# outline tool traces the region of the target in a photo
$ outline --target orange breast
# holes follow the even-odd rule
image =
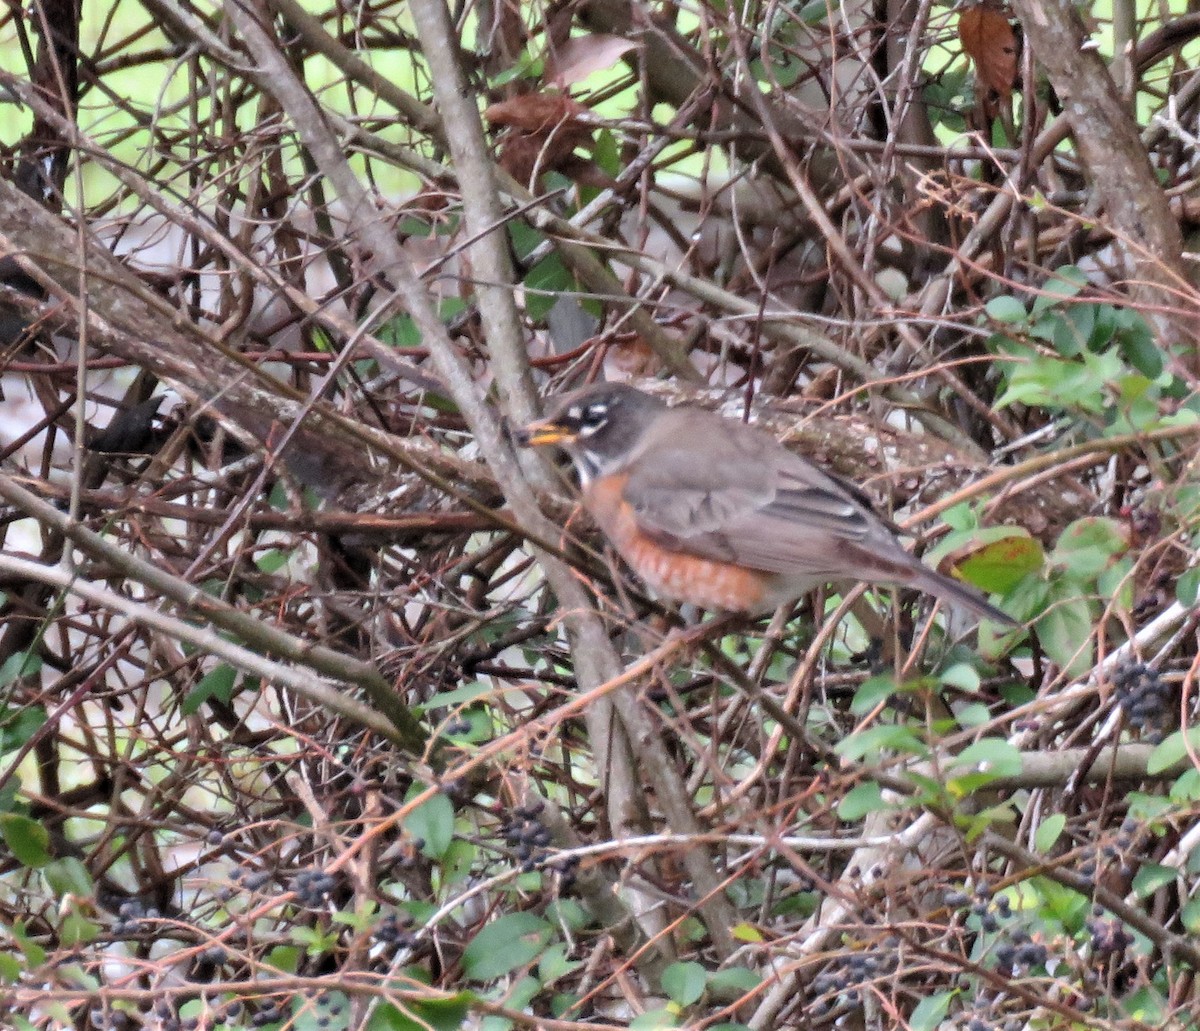
[[[641,531],[632,508],[622,497],[626,476],[609,476],[593,481],[584,492],[584,504],[622,557],[650,589],[657,594],[711,609],[735,612],[760,612],[774,606],[777,578],[773,575],[668,549]]]

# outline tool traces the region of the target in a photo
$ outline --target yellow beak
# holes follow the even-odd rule
[[[573,431],[559,423],[547,419],[534,422],[516,432],[516,442],[523,447],[551,445],[569,442],[574,439],[576,435]]]

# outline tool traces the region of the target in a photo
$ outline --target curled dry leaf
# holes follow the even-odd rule
[[[569,174],[566,166],[571,162],[574,149],[590,141],[593,126],[579,122],[579,116],[588,113],[588,109],[567,95],[555,92],[522,95],[490,106],[483,114],[490,124],[509,128],[500,146],[500,165],[521,183],[529,183],[540,173],[556,170]]]
[[[547,79],[563,86],[568,86],[581,81],[593,73],[611,67],[626,54],[640,46],[637,42],[625,37],[598,33],[569,38],[553,50],[547,66]]]
[[[483,115],[491,125],[515,128],[530,133],[545,133],[560,125],[574,121],[580,116],[588,113],[588,109],[566,94],[554,92],[546,92],[521,95],[489,106]]]
[[[1003,99],[1010,97],[1016,83],[1018,71],[1018,48],[1015,34],[1005,11],[986,2],[964,10],[959,19],[958,30],[963,49],[975,64],[979,81]]]

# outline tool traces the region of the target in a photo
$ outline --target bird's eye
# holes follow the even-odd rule
[[[606,422],[608,415],[608,406],[604,403],[593,403],[586,406],[579,415],[578,423],[584,431],[599,429]]]

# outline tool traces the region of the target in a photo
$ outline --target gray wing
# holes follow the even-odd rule
[[[638,461],[631,467],[624,493],[645,533],[700,556],[733,562],[770,572],[816,576],[847,573],[846,565],[855,544],[882,531],[898,553],[906,555],[874,515],[846,488],[760,431],[749,428],[724,438],[717,454],[686,445],[686,425],[677,427],[684,439],[655,445],[653,465]]]

